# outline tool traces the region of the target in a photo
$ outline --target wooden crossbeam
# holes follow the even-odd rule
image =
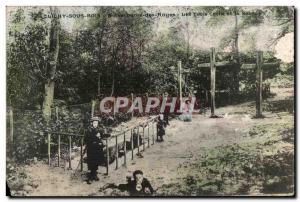
[[[263,53],[260,51],[257,52],[256,63],[254,64],[248,64],[246,63],[242,64],[240,69],[251,69],[256,70],[256,116],[258,117],[262,117],[262,77],[263,69],[266,69],[280,64],[277,62],[264,63],[263,60]],[[214,48],[211,48],[210,59],[210,63],[205,63],[199,64],[195,67],[198,68],[210,68],[210,72],[211,90],[210,89],[211,95],[211,117],[215,117],[215,94],[216,92],[215,87],[216,67],[218,67],[228,65],[236,65],[233,63],[228,61],[216,62],[215,59],[216,54]],[[184,69],[178,68],[181,69],[180,74],[180,76],[182,72],[186,74],[191,72],[191,69]],[[175,69],[174,67],[170,67],[170,69]]]
[[[242,63],[241,69],[256,69],[257,65],[255,64],[250,64],[244,63],[243,65]],[[262,68],[267,68],[272,67],[280,64],[277,62],[273,62],[271,63],[264,63],[262,64]]]
[[[184,69],[180,70],[183,71],[181,73],[183,74],[192,72],[189,70],[191,69]]]
[[[278,66],[280,64],[277,62],[272,62],[270,63],[263,63],[262,66],[263,68],[267,68],[275,66]]]
[[[256,68],[256,64],[244,64],[246,63],[242,64],[241,69],[255,69]]]
[[[233,63],[230,62],[228,61],[223,61],[221,62],[215,62],[214,64],[216,67],[228,65]],[[206,68],[207,66],[207,68],[211,67],[211,63],[200,63],[202,64],[198,64],[197,67],[202,68]]]

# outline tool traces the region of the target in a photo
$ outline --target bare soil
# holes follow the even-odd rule
[[[206,151],[230,145],[238,145],[253,142],[254,147],[259,141],[259,137],[252,137],[249,133],[250,129],[259,124],[283,124],[287,122],[293,121],[293,113],[289,113],[284,109],[278,109],[278,111],[264,111],[265,118],[261,119],[252,118],[255,113],[255,106],[253,102],[237,105],[218,108],[217,113],[223,118],[209,118],[209,113],[200,115],[193,115],[193,122],[184,122],[174,119],[170,121],[170,126],[167,127],[166,134],[164,142],[157,142],[142,152],[143,158],[138,158],[136,155],[133,161],[129,153],[127,156],[127,167],[121,166],[115,171],[115,164],[110,165],[110,175],[105,175],[105,169],[101,168],[98,175],[101,180],[90,185],[84,181],[86,172],[81,173],[78,172],[74,173],[74,169],[79,161],[75,158],[73,164],[74,168],[70,170],[54,167],[49,167],[43,162],[38,161],[24,167],[25,171],[31,183],[24,186],[24,195],[31,196],[97,196],[128,195],[128,193],[113,189],[101,189],[109,183],[121,184],[126,182],[126,176],[131,176],[134,170],[138,169],[143,171],[145,176],[151,183],[153,187],[157,190],[156,195],[164,195],[166,190],[166,185],[181,183],[185,176],[188,175],[191,169],[190,162],[196,162]],[[293,97],[293,89],[288,88],[276,89],[276,96],[267,100],[263,107],[268,107],[273,103]],[[280,150],[284,149],[287,152],[293,152],[294,147],[293,143],[280,142],[275,149]],[[176,190],[171,186],[167,190],[169,195],[177,195]],[[258,195],[263,194],[252,188],[248,194],[253,195]],[[120,157],[120,165],[124,161]],[[84,169],[86,171],[86,165]]]

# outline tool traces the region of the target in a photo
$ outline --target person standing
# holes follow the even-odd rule
[[[88,170],[91,172],[88,174],[88,178],[87,183],[91,185],[92,180],[99,181],[99,177],[98,179],[97,174],[98,167],[104,160],[104,154],[103,150],[104,146],[102,139],[103,131],[102,133],[100,129],[99,131],[99,125],[100,119],[97,117],[92,117],[91,120],[91,127],[89,128],[85,137],[85,141],[87,149],[87,158]]]
[[[164,141],[163,137],[165,134],[166,121],[164,120],[164,116],[165,115],[161,114],[158,116],[157,125],[157,141]],[[159,136],[160,140],[158,138]]]

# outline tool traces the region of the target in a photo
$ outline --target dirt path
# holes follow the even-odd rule
[[[77,195],[98,195],[109,194],[98,192],[99,188],[107,183],[116,183],[114,184],[125,183],[126,175],[131,175],[134,170],[139,169],[143,171],[145,175],[152,183],[155,188],[158,188],[165,184],[171,183],[177,180],[178,174],[177,169],[179,165],[201,152],[201,148],[206,147],[212,148],[218,146],[237,143],[246,137],[242,134],[247,134],[247,129],[252,120],[247,116],[233,116],[220,119],[210,119],[209,117],[197,115],[193,117],[193,122],[183,122],[176,120],[170,121],[170,125],[167,130],[167,134],[164,142],[155,144],[148,149],[143,153],[144,158],[139,158],[135,157],[134,161],[128,161],[127,169],[122,167],[117,170],[112,170],[109,176],[100,174],[100,181],[88,186],[80,177],[72,179],[72,175],[70,171],[65,171],[60,168],[50,168],[46,165],[40,163],[26,168],[29,174],[39,185],[32,193],[32,195],[66,195],[70,196]],[[243,124],[239,121],[243,119]],[[102,168],[100,172],[105,172]]]
[[[126,182],[126,176],[131,176],[133,171],[139,169],[143,171],[145,176],[149,179],[155,189],[159,189],[162,185],[176,182],[183,174],[177,169],[183,162],[191,160],[195,155],[199,155],[204,148],[213,148],[217,146],[222,146],[247,141],[249,129],[255,124],[263,122],[268,122],[281,121],[272,114],[267,114],[267,119],[251,119],[252,114],[242,113],[235,114],[232,112],[240,110],[246,111],[242,105],[239,106],[222,108],[218,109],[218,113],[223,114],[223,118],[212,119],[205,115],[195,115],[192,122],[183,122],[176,120],[170,121],[170,125],[167,129],[167,133],[165,137],[165,141],[161,143],[157,143],[152,146],[143,153],[144,158],[139,158],[135,157],[134,161],[128,160],[127,168],[122,167],[117,170],[111,168],[111,172],[108,177],[103,174],[99,174],[100,182],[95,182],[91,185],[86,184],[80,176],[72,177],[72,171],[65,171],[59,168],[50,168],[46,165],[41,163],[26,167],[26,171],[38,185],[37,189],[32,190],[30,195],[37,196],[107,196],[114,195],[114,190],[110,189],[100,192],[99,189],[107,183],[113,183],[118,184]],[[100,172],[105,173],[104,168]]]

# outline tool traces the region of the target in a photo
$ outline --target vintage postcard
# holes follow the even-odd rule
[[[231,6],[7,6],[6,11],[6,101],[6,127],[7,135],[6,172],[7,194],[16,197],[52,196],[57,197],[137,197],[270,196],[295,197],[295,88],[295,62],[294,58],[295,18],[295,8],[286,6],[245,7]]]

